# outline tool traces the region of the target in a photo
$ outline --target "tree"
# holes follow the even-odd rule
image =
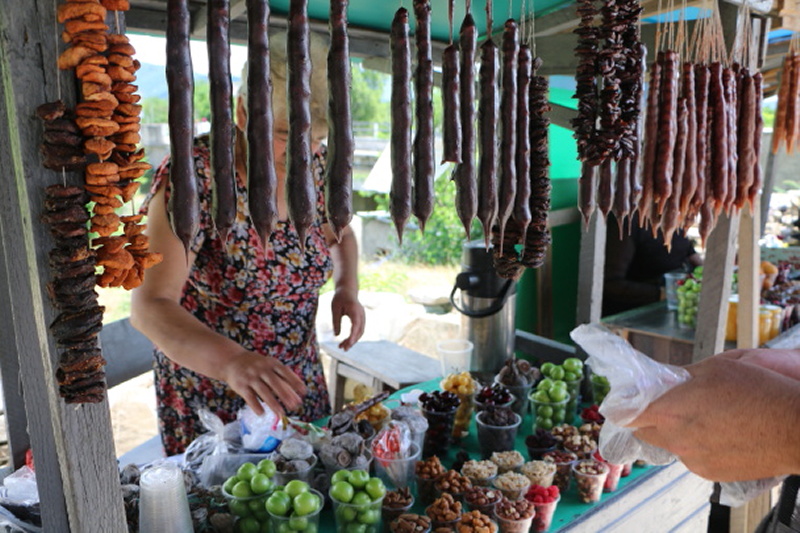
[[[210,98],[210,84],[208,80],[199,81],[195,79],[194,96],[193,102],[194,104],[194,118],[195,122],[206,121],[211,121]]]
[[[372,70],[365,69],[360,63],[353,63],[352,68],[351,91],[351,112],[353,121],[376,122],[389,122],[389,102],[381,102],[381,97],[390,79],[389,75]]]
[[[142,119],[144,123],[155,124],[168,122],[168,103],[167,99],[156,97],[147,97],[142,100],[142,109],[143,115]]]

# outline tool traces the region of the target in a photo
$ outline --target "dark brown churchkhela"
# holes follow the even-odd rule
[[[513,212],[517,185],[516,163],[517,115],[517,79],[519,44],[518,26],[512,18],[505,22],[502,43],[502,84],[500,110],[500,142],[499,187],[497,221],[501,235],[501,243],[506,224]]]
[[[657,208],[657,214],[661,215],[668,199],[672,193],[672,180],[674,168],[674,151],[677,134],[677,114],[678,110],[679,76],[680,71],[677,52],[670,50],[658,52],[658,60],[662,64],[660,90],[661,104],[659,110],[658,135],[658,142],[653,181],[653,200]]]
[[[248,27],[248,38],[247,143],[252,146],[248,151],[248,202],[251,219],[262,243],[266,244],[277,222],[277,199],[276,195],[277,181],[274,159],[272,139],[273,133],[272,93],[268,31],[269,7],[267,0],[248,0],[247,5]]]
[[[672,187],[672,193],[666,200],[660,226],[664,236],[664,241],[668,249],[670,248],[673,234],[680,224],[680,207],[682,182],[679,178],[685,171],[685,158],[688,136],[688,112],[685,98],[681,97],[677,103],[676,137],[673,158],[673,170],[675,178]]]
[[[477,215],[483,226],[485,243],[488,249],[493,224],[497,218],[498,202],[496,173],[498,160],[498,146],[496,133],[499,108],[498,101],[498,86],[499,62],[497,46],[490,37],[481,46],[481,62],[479,74],[480,96],[478,112],[478,122],[480,153],[478,173],[478,208]]]
[[[453,176],[456,188],[456,210],[469,240],[471,224],[477,213],[477,189],[475,152],[476,138],[475,123],[476,119],[475,102],[476,95],[475,72],[475,58],[477,47],[477,28],[471,14],[467,12],[460,28],[460,96],[462,135],[462,142],[461,163],[456,166]]]
[[[409,35],[408,12],[405,8],[399,8],[395,14],[391,28],[392,74],[391,115],[392,120],[391,151],[392,183],[390,193],[390,214],[401,242],[404,227],[411,213],[412,193],[411,142],[411,128],[412,122],[410,86],[411,82],[411,55]]]
[[[413,0],[416,22],[416,30],[417,66],[415,78],[416,116],[416,131],[413,143],[413,196],[412,213],[416,216],[423,231],[426,222],[433,210],[434,202],[434,172],[435,166],[432,93],[433,89],[433,66],[431,48],[430,21],[430,0]]]
[[[194,170],[193,147],[193,79],[189,40],[191,28],[191,19],[187,0],[168,0],[167,8],[166,53],[166,73],[169,96],[169,126],[171,151],[169,176],[171,188],[169,207],[173,231],[183,244],[188,256],[191,243],[199,229],[199,198],[198,185]]]
[[[213,199],[214,219],[216,228],[224,241],[235,220],[237,210],[233,143],[234,128],[231,104],[233,95],[230,66],[229,0],[207,0],[208,15],[207,42],[209,62],[210,106],[212,116],[210,144],[210,160],[214,178]]]
[[[695,88],[694,64],[685,61],[682,66],[682,93],[686,103],[687,117],[685,159],[684,170],[681,178],[681,188],[679,212],[682,217],[689,213],[689,207],[697,189],[697,120]]]
[[[726,213],[731,213],[735,203],[737,191],[737,172],[738,150],[737,136],[738,120],[738,102],[737,75],[733,68],[727,67],[723,69],[723,86],[724,90],[727,125],[728,158],[726,162],[727,166],[727,182],[728,180],[727,193],[723,206]]]
[[[547,222],[550,205],[551,184],[548,171],[550,164],[549,157],[548,134],[550,121],[546,114],[551,109],[548,100],[548,82],[545,76],[533,75],[529,89],[529,111],[530,115],[529,134],[531,146],[530,167],[531,194],[530,199],[531,222],[526,232],[521,262],[525,267],[538,268],[543,263],[550,240],[550,234]],[[542,61],[537,57],[533,63],[533,70],[537,71]]]
[[[694,93],[695,99],[695,109],[697,133],[695,138],[696,148],[696,164],[697,185],[693,196],[689,204],[689,209],[684,215],[683,229],[688,229],[700,214],[701,208],[705,202],[709,179],[707,175],[707,170],[709,161],[708,144],[709,138],[708,103],[710,72],[708,65],[697,63],[694,67],[695,89]]]
[[[712,194],[706,200],[713,203],[715,216],[722,211],[728,192],[728,183],[727,176],[729,151],[727,126],[728,126],[722,73],[723,69],[721,63],[713,62],[710,68],[710,76],[708,106],[708,116],[711,127],[710,132],[710,159],[711,163],[709,175],[711,186],[710,190]]]
[[[661,65],[656,59],[651,66],[650,73],[650,81],[648,90],[646,115],[644,127],[644,146],[642,172],[642,192],[638,207],[640,225],[645,228],[652,220],[653,216],[652,210],[654,193],[655,165],[658,147],[658,138],[659,100],[661,76]]]
[[[754,80],[746,68],[742,68],[739,73],[739,115],[738,134],[737,187],[735,201],[736,208],[741,209],[749,198],[750,189],[753,183],[755,167],[754,132],[756,125],[756,110],[754,106],[756,99],[754,84]]]
[[[329,26],[331,42],[328,54],[329,96],[329,126],[327,163],[325,176],[327,219],[336,238],[340,240],[343,229],[349,224],[352,218],[352,175],[354,151],[355,146],[353,137],[349,90],[351,77],[349,49],[349,40],[347,32],[347,14],[348,0],[331,0]]]
[[[311,142],[311,114],[310,107],[311,87],[310,32],[308,16],[308,0],[291,0],[289,7],[287,39],[287,61],[289,106],[288,110],[289,126],[286,179],[287,203],[289,217],[298,234],[301,249],[305,250],[305,241],[308,230],[314,222],[315,214],[316,189],[311,168],[312,161]]]
[[[442,163],[446,162],[461,163],[462,159],[462,130],[460,102],[460,56],[458,48],[455,44],[451,44],[445,48],[442,58],[442,90],[443,112],[443,152]]]
[[[531,145],[529,133],[530,122],[529,99],[529,91],[531,82],[532,66],[532,53],[529,45],[521,44],[518,56],[517,89],[516,161],[517,185],[514,203],[513,218],[522,230],[521,243],[524,243],[528,226],[531,221],[530,203],[531,185],[530,169],[531,165]]]
[[[599,163],[601,158],[597,152],[596,135],[596,122],[598,114],[597,103],[596,61],[599,47],[598,40],[598,28],[594,26],[594,19],[597,13],[593,0],[578,0],[577,13],[581,20],[578,27],[574,31],[578,36],[578,43],[575,53],[578,58],[578,65],[576,71],[576,91],[575,95],[578,100],[577,116],[572,120],[579,158],[582,163],[581,174],[579,182],[579,208],[583,216],[584,221],[587,225],[596,206],[595,187],[595,168]]]
[[[757,196],[761,193],[762,183],[762,173],[760,163],[762,131],[763,127],[763,119],[762,115],[758,110],[762,109],[763,89],[763,78],[761,72],[756,72],[753,77],[754,93],[754,104],[756,120],[755,128],[753,132],[754,160],[753,181],[748,194],[752,213]]]

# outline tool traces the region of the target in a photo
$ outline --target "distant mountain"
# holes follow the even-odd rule
[[[164,66],[146,63],[142,63],[140,69],[136,72],[138,89],[143,99],[153,97],[168,99],[168,93]],[[207,81],[207,75],[195,74],[195,83]],[[234,84],[240,83],[240,76],[234,76],[233,79]]]

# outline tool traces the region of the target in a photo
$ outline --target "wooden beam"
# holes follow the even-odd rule
[[[557,104],[551,102],[550,104],[551,110],[548,115],[552,124],[565,128],[569,130],[574,130],[571,121],[577,114],[576,110]]]
[[[740,214],[738,262],[738,274],[737,335],[737,348],[756,348],[759,344],[759,310],[761,285],[759,278],[760,252],[758,241],[761,235],[755,220],[760,221],[760,197],[755,202],[754,211],[752,215],[746,205]]]
[[[67,406],[58,395],[55,379],[56,348],[47,326],[57,313],[44,296],[50,275],[47,258],[52,240],[43,224],[38,222],[46,186],[64,180],[61,175],[43,168],[39,152],[42,128],[34,113],[37,105],[60,97],[73,106],[76,92],[73,73],[61,73],[56,66],[57,54],[63,45],[58,38],[53,2],[44,0],[12,0],[13,5],[0,11],[0,156],[3,163],[0,185],[0,216],[4,246],[13,252],[4,257],[11,299],[14,332],[30,436],[37,465],[37,481],[41,502],[44,531],[127,532],[107,403]],[[75,184],[75,176],[69,176],[67,181]],[[8,431],[25,431],[16,427]]]
[[[606,240],[606,220],[595,210],[590,220],[589,225],[581,234],[577,304],[577,324],[599,322],[602,314],[602,303],[604,276],[604,264]]]

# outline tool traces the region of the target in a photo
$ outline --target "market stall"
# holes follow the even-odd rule
[[[165,24],[167,2],[133,2],[128,11],[126,2],[113,2],[109,12],[97,10],[89,21],[82,10],[79,15],[58,11],[53,2],[17,0],[0,14],[0,94],[5,105],[0,106],[0,153],[6,178],[0,185],[0,229],[2,233],[2,286],[6,293],[0,313],[9,328],[2,358],[2,372],[10,430],[11,449],[15,467],[23,463],[23,453],[29,446],[36,450],[36,465],[45,531],[125,531],[124,505],[119,494],[119,477],[113,452],[108,408],[100,389],[77,388],[55,370],[67,366],[60,346],[97,335],[97,311],[68,320],[63,317],[63,309],[44,296],[51,275],[47,256],[60,230],[77,228],[58,226],[65,221],[55,217],[81,197],[68,187],[79,182],[79,176],[65,170],[69,167],[63,158],[74,156],[51,149],[44,154],[60,172],[43,169],[39,152],[43,130],[54,134],[65,110],[44,109],[36,117],[36,111],[43,103],[63,100],[67,108],[74,107],[79,87],[83,97],[104,92],[88,85],[104,79],[81,62],[86,59],[76,45],[74,53],[64,55],[57,15],[64,22],[83,17],[83,22],[101,28],[105,17],[115,36],[115,81],[128,84],[134,64],[124,42],[124,30],[162,33],[169,31],[176,40],[205,34],[209,17],[204,13],[205,2],[169,3],[181,9],[181,26]],[[758,187],[744,191],[751,209],[732,210],[733,201],[719,199],[719,220],[708,236],[708,283],[704,284],[693,356],[694,361],[720,351],[724,335],[724,310],[730,290],[724,280],[730,279],[738,227],[740,267],[739,346],[755,346],[756,337],[757,276],[755,247],[759,215]],[[624,157],[611,157],[608,150],[595,153],[591,144],[614,128],[602,122],[604,110],[600,114],[600,132],[594,132],[595,122],[586,110],[607,109],[607,102],[588,89],[582,95],[579,125],[580,157],[586,170],[581,183],[583,190],[580,207],[587,224],[581,251],[578,316],[580,323],[599,320],[605,214],[612,208],[624,216],[634,210],[633,196],[620,195],[620,202],[612,206],[610,190],[612,161],[635,162],[635,152],[621,151]],[[527,193],[541,201],[532,212],[510,216],[515,207],[506,194],[502,203],[502,222],[514,221],[505,233],[501,227],[493,236],[491,207],[478,205],[475,213],[460,212],[467,226],[475,214],[484,224],[486,241],[493,239],[500,250],[505,242],[506,254],[498,258],[500,268],[513,277],[528,267],[542,264],[550,237],[547,233],[548,185],[541,182]],[[536,53],[542,58],[536,79],[546,87],[545,76],[558,74],[575,75],[580,66],[592,65],[594,59],[574,54],[577,36],[571,32],[580,22],[584,39],[592,33],[594,11],[576,19],[572,2],[531,2],[531,12],[536,14],[535,25],[529,22],[530,35],[536,35]],[[116,103],[128,104],[112,126],[108,121],[112,115],[102,104],[85,105],[82,109],[96,121],[80,123],[83,129],[93,128],[92,138],[112,137],[115,148],[98,141],[92,151],[103,161],[116,151],[115,165],[124,169],[123,185],[130,185],[139,173],[135,136],[127,126],[123,132],[120,125],[135,123],[136,101],[122,84],[113,91]],[[699,492],[703,486],[675,466],[641,473],[636,482],[624,483],[620,495],[589,509],[576,507],[571,515],[558,520],[565,526],[608,523],[612,517],[636,508],[638,501],[648,500],[646,485],[655,497],[662,486],[685,491],[679,480]],[[390,43],[387,34],[391,27],[383,5],[365,1],[350,4],[350,54],[363,57],[366,65],[388,71],[392,67]],[[754,60],[749,66],[755,73],[766,46],[767,18],[758,12],[770,10],[771,2],[763,2],[743,10],[736,5],[722,2],[715,9],[720,21],[716,45],[731,49],[743,18],[747,21]],[[139,236],[135,216],[124,220],[124,235],[135,253],[124,268],[107,260],[103,283],[133,285],[153,260]],[[121,186],[118,192],[97,189],[108,184],[109,169],[99,162],[90,173],[94,203],[105,207],[93,210],[92,231],[114,233],[107,222],[117,205],[104,194],[126,196],[129,190]],[[453,21],[445,2],[433,2],[430,49],[425,51],[435,64],[441,64]],[[485,16],[477,4],[473,6],[477,30],[483,38],[496,34],[496,42],[502,42],[503,22],[508,15],[522,14],[524,3],[516,1],[510,7],[497,5]],[[641,40],[649,50],[663,50],[658,24],[642,24],[640,37],[636,22],[627,21],[633,41]],[[176,212],[176,232],[184,243],[191,242],[196,207],[188,203]],[[239,1],[230,6],[231,38],[246,42],[245,1]],[[312,1],[308,11],[310,29],[327,34],[328,3]],[[403,196],[403,201],[393,204],[393,218],[401,235],[412,198]],[[675,527],[702,522],[705,503],[687,503],[685,520]],[[609,87],[621,82],[607,73],[579,71],[579,83],[598,78]],[[532,135],[531,151],[544,150],[537,170],[546,178],[546,140]],[[631,146],[638,143],[636,128],[629,127],[614,139],[615,146]],[[274,5],[272,23],[278,27],[286,26],[287,2]],[[663,191],[650,197],[658,211],[667,207],[668,194]],[[496,93],[484,111],[499,105],[507,118],[512,111]],[[40,205],[53,205],[49,218],[50,228],[39,222]],[[424,223],[426,198],[415,199],[414,214]],[[85,65],[82,77],[96,80],[78,85],[70,68]],[[661,2],[641,2],[648,16],[658,16]],[[497,192],[497,183],[482,184],[480,201]],[[633,42],[627,50],[633,63],[641,62],[641,49]],[[538,113],[532,127],[539,126],[539,134],[547,130],[546,114]],[[174,74],[187,75],[185,57],[178,57]],[[479,134],[485,147],[494,144],[493,130]],[[509,250],[524,242],[527,256],[518,257]],[[303,225],[303,212],[298,208],[290,214],[299,227]],[[397,121],[410,118],[410,101],[406,98],[402,116],[396,116]],[[346,205],[336,204],[335,217],[347,218]],[[67,41],[73,34],[83,34],[84,26],[65,29]],[[398,165],[394,172],[410,179],[410,167]],[[542,90],[535,101],[541,111],[548,106]],[[259,229],[268,234],[270,213],[261,213],[266,221]],[[507,148],[501,163],[507,165],[515,151]],[[410,148],[410,138],[397,139],[397,146]],[[620,185],[636,172],[629,172],[624,180],[620,170],[615,178]],[[103,381],[95,367],[96,372],[80,377]],[[407,64],[405,86],[410,86],[410,57]],[[595,189],[595,169],[600,169],[599,189]],[[178,79],[173,86],[186,88],[188,81]],[[86,219],[69,219],[68,224],[85,224]],[[512,169],[501,166],[504,177],[512,176]],[[636,90],[630,87],[631,101],[637,101]],[[94,244],[111,247],[112,241],[106,240]],[[500,190],[508,190],[511,183],[507,178]],[[192,190],[183,181],[186,194],[191,198]],[[591,200],[597,190],[598,210]],[[410,182],[403,182],[405,191],[411,193]],[[675,67],[673,57],[665,68]],[[58,325],[51,334],[47,325]],[[75,334],[75,326],[87,328]],[[497,162],[486,161],[492,170]],[[409,39],[407,24],[403,38]],[[688,22],[686,32],[696,25]],[[86,101],[104,100],[98,97]]]

